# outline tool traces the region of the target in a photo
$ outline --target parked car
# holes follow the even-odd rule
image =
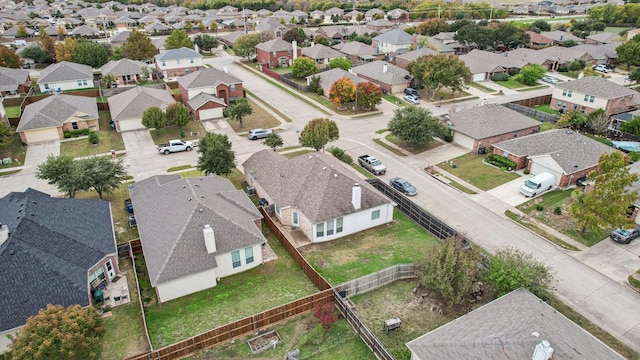
[[[133,209],[132,202],[130,198],[124,200],[124,206],[127,212],[127,213],[131,214],[134,212]]]
[[[612,64],[602,64],[602,65],[611,70],[614,70],[616,66]]]
[[[610,235],[611,239],[616,242],[625,244],[629,244],[633,240],[640,237],[640,225],[635,228],[631,229],[619,228],[612,231]]]
[[[31,67],[30,63],[26,62],[24,62],[22,66],[23,69],[30,69]]]
[[[420,98],[413,95],[407,95],[409,94],[405,95],[404,94],[404,99],[411,104],[415,104],[414,105],[420,104]]]
[[[171,140],[167,143],[158,145],[157,147],[158,151],[162,154],[168,155],[170,153],[185,151],[191,151],[195,145],[190,141],[184,141],[175,139],[177,140]]]
[[[544,82],[551,83],[549,84],[554,84],[558,83],[558,79],[553,77],[547,76],[546,76],[541,79]]]
[[[417,189],[408,181],[402,178],[396,177],[395,177],[390,180],[390,185],[399,191],[406,195],[412,196],[417,194]]]
[[[606,66],[601,64],[602,65],[597,65],[594,70],[597,71],[605,73],[608,73],[612,71],[607,67]]]
[[[407,88],[404,90],[404,94],[407,95],[411,95],[419,99],[420,99],[420,95],[419,95],[418,91],[412,88]]]
[[[249,131],[247,135],[249,139],[254,140],[262,138],[266,138],[268,135],[272,133],[272,131],[268,129],[264,129],[258,128],[257,129],[253,129]]]

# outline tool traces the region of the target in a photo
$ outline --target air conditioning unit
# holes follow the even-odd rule
[[[251,196],[255,195],[255,188],[252,186],[248,186],[247,189],[247,193],[250,197]]]

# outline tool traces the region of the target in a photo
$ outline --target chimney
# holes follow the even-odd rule
[[[535,346],[533,355],[532,360],[547,360],[551,359],[554,351],[550,346],[550,345],[549,341],[545,340],[543,340],[543,341]]]
[[[9,230],[7,225],[5,224],[0,223],[0,245],[1,245],[8,239],[9,235]]]
[[[204,228],[203,231],[206,248],[208,253],[210,254],[216,252],[216,248],[215,237],[214,231],[208,223]]]
[[[389,64],[385,63],[383,65],[383,71],[382,69],[383,74],[387,72],[388,70],[388,65]]]
[[[294,61],[297,57],[297,41],[293,39],[292,44],[293,59]]]
[[[361,207],[361,189],[358,183],[355,183],[352,189],[352,204],[354,208],[354,209],[359,210]]]

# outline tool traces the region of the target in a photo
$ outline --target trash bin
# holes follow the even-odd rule
[[[96,290],[94,293],[94,297],[95,303],[103,303],[104,301],[104,295],[102,290]]]

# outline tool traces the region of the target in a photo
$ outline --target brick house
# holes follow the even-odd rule
[[[471,150],[474,153],[478,153],[482,154],[486,153],[487,148],[498,142],[519,137],[523,137],[538,132],[540,128],[540,123],[535,120],[508,108],[498,104],[489,104],[482,106],[478,106],[470,109],[452,113],[444,116],[448,123],[453,137],[453,142]]]
[[[290,66],[296,58],[302,55],[301,49],[298,49],[296,42],[290,43],[280,38],[278,38],[256,45],[256,55],[258,64],[269,68],[286,66]]]
[[[201,70],[184,76],[178,79],[181,100],[190,110],[193,113],[196,120],[203,120],[223,117],[223,111],[229,103],[233,100],[244,97],[244,91],[242,81],[226,72],[211,68],[205,68]]]
[[[28,70],[15,69],[3,67],[0,67],[0,95],[5,96],[11,96],[28,93],[30,88],[31,80]]]
[[[162,75],[165,80],[174,80],[181,76],[197,71],[204,68],[203,59],[202,55],[195,51],[185,47],[168,50],[155,56],[155,62],[156,68]]]
[[[412,76],[408,71],[397,66],[383,61],[374,61],[352,68],[351,72],[366,80],[378,85],[383,91],[389,93],[401,93],[411,84]]]
[[[640,96],[634,91],[605,79],[600,77],[585,77],[580,79],[557,84],[553,91],[550,105],[551,109],[557,110],[561,112],[572,110],[580,111],[587,115],[592,112],[599,109],[603,109],[607,115],[612,115],[635,110],[640,102]]]

